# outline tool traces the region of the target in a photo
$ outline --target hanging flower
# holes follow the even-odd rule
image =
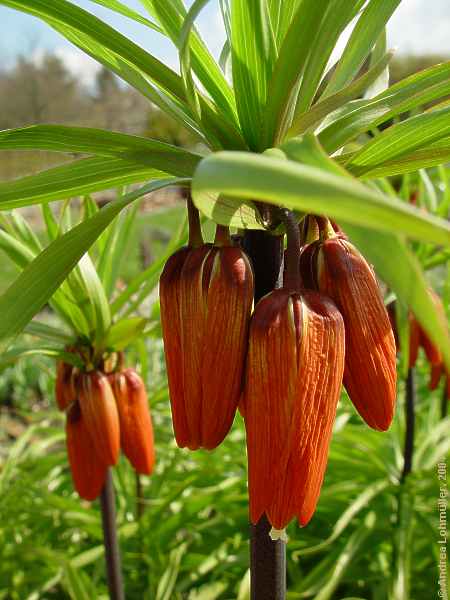
[[[313,291],[298,293],[285,288],[268,294],[257,305],[251,322],[244,399],[249,471],[250,518],[255,524],[265,512],[274,528],[282,530],[295,515],[303,526],[309,521],[316,507],[327,463],[328,452],[344,369],[345,337],[342,317],[332,301]]]
[[[139,375],[133,369],[129,368],[123,371],[115,373],[109,376],[113,392],[116,400],[120,425],[120,443],[122,450],[134,468],[139,473],[148,475],[152,472],[155,460],[154,444],[152,423],[148,406],[148,400],[144,383]]]
[[[356,248],[340,234],[332,233],[329,226],[324,234],[326,238],[308,245],[303,249],[300,260],[300,269],[304,284],[325,294],[334,300],[344,319],[346,334],[346,356],[344,378],[344,384],[351,400],[364,420],[373,428],[379,430],[387,430],[394,415],[396,395],[396,358],[395,341],[388,315],[379,288],[374,272]]]
[[[175,436],[179,447],[212,449],[221,443],[231,427],[241,392],[249,322],[253,298],[253,274],[248,258],[242,250],[231,245],[227,232],[218,229],[215,246],[207,245],[184,250],[170,258],[160,278],[161,318]]]

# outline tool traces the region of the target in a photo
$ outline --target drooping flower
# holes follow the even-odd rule
[[[105,482],[108,465],[99,458],[92,438],[87,428],[81,412],[79,402],[73,402],[67,412],[66,425],[66,442],[69,461],[70,466],[75,489],[81,498],[91,501],[97,498],[101,492]]]
[[[249,467],[250,518],[255,524],[265,512],[274,528],[282,530],[295,515],[303,526],[309,521],[316,507],[326,467],[330,440],[343,376],[345,347],[344,323],[338,310],[331,300],[314,291],[297,292],[284,288],[270,293],[259,301],[251,321],[244,396],[244,414],[246,430]]]
[[[242,249],[226,244],[218,246],[204,245],[179,252],[168,261],[160,279],[161,318],[175,436],[179,447],[212,449],[221,443],[231,427],[241,392],[248,328],[253,298],[253,273],[248,259]]]
[[[394,415],[396,395],[396,354],[395,341],[390,322],[374,272],[356,248],[341,236],[332,235],[326,239],[310,244],[303,249],[300,260],[300,269],[304,284],[329,296],[336,304],[344,319],[346,335],[346,353],[344,383],[350,398],[364,420],[373,428],[379,430],[387,430]]]
[[[133,369],[129,368],[109,376],[113,392],[116,400],[120,425],[120,447],[136,471],[142,474],[150,474],[153,469],[155,458],[153,431],[145,386],[140,376]]]

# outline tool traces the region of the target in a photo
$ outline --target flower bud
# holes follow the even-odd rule
[[[97,455],[94,443],[89,433],[83,418],[78,402],[74,402],[67,412],[66,429],[66,442],[68,455],[74,486],[80,497],[90,501],[96,499],[99,495],[104,485],[108,466]]]
[[[326,467],[330,442],[344,369],[345,338],[343,318],[331,300],[314,291],[306,291],[301,294],[285,289],[272,292],[259,301],[251,321],[244,393],[244,416],[247,435],[249,474],[250,518],[255,524],[265,512],[274,529],[283,529],[295,515],[303,526],[308,522],[315,510]]]
[[[120,441],[122,450],[136,471],[142,474],[150,474],[153,469],[155,458],[152,422],[150,415],[147,395],[144,384],[140,376],[133,369],[129,368],[117,373],[108,376],[116,399],[120,425]]]
[[[105,465],[115,465],[118,459],[120,447],[119,418],[115,399],[107,377],[98,371],[94,371],[80,375],[79,382],[79,401],[84,424],[93,442],[97,456]]]
[[[395,341],[388,315],[373,271],[359,252],[350,242],[338,237],[332,237],[322,242],[317,242],[301,255],[300,266],[303,280],[313,279],[316,289],[332,298],[344,318],[346,337],[346,354],[344,384],[351,400],[364,420],[374,429],[387,430],[394,415],[396,392],[396,352]]]

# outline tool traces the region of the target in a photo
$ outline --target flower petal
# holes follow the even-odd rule
[[[203,342],[203,351],[201,377],[202,381],[202,446],[209,449],[215,448],[224,438],[232,425],[242,387],[242,383],[247,347],[248,329],[254,293],[253,274],[248,258],[238,247],[221,247],[215,254],[207,292],[206,303],[207,307],[205,336]]]
[[[117,463],[120,447],[119,419],[115,399],[107,377],[101,373],[96,371],[80,375],[79,400],[83,420],[93,442],[96,452],[101,460],[108,465],[113,465]]]
[[[84,422],[80,409],[79,404],[76,403],[72,405],[67,414],[66,427],[66,442],[68,455],[74,486],[80,497],[90,501],[96,499],[100,494],[105,481],[108,466],[99,457],[96,452],[93,441]]]
[[[320,291],[330,296],[336,303],[344,319],[346,334],[346,359],[344,383],[350,397],[361,416],[373,429],[384,430],[388,429],[394,414],[396,395],[396,354],[395,341],[388,315],[373,271],[359,252],[347,241],[335,238],[326,240],[322,245],[318,257],[318,283]]]
[[[169,258],[161,275],[159,291],[160,297],[161,319],[166,365],[174,431],[177,444],[181,447],[188,445],[189,435],[185,406],[183,386],[181,332],[180,291],[181,286],[180,281],[182,268],[190,252],[190,248],[183,248]]]
[[[129,368],[110,377],[112,381],[112,387],[116,400],[119,415],[121,448],[136,471],[142,474],[151,474],[155,460],[153,431],[145,385],[141,378],[134,370]]]

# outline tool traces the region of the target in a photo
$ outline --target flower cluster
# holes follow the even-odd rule
[[[56,390],[56,398],[59,409],[66,412],[66,441],[68,454],[74,485],[79,495],[86,500],[93,500],[99,496],[104,484],[108,468],[117,464],[120,447],[136,471],[143,474],[150,474],[153,468],[155,459],[152,425],[144,383],[134,369],[128,368],[106,373],[101,370],[84,371],[62,361],[57,365]]]
[[[396,394],[396,352],[393,332],[373,270],[350,242],[325,219],[312,219],[300,254],[300,232],[296,223],[288,229],[288,246],[283,286],[264,296],[256,305],[252,315],[253,277],[249,260],[240,247],[229,245],[203,245],[185,247],[168,260],[160,281],[161,315],[175,436],[178,444],[192,449],[213,448],[221,442],[231,426],[238,403],[246,425],[249,472],[250,517],[254,524],[265,513],[274,528],[282,530],[295,515],[304,526],[314,513],[328,460],[328,452],[342,381],[361,416],[373,428],[386,431],[393,418]]]

